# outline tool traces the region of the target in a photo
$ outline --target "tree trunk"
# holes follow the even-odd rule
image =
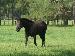
[[[14,17],[13,16],[14,8],[15,4],[14,6],[14,0],[12,2],[12,25],[14,25]]]
[[[61,27],[63,24],[62,19],[61,21]]]
[[[59,21],[57,18],[57,26]]]
[[[4,26],[5,24],[5,18],[4,20]]]
[[[64,26],[68,26],[68,19],[65,19],[64,22]]]
[[[74,20],[74,25],[75,23],[75,18]]]
[[[75,25],[75,1],[73,4],[73,13],[74,23]]]
[[[8,26],[9,24],[9,11],[8,13]]]
[[[14,19],[12,15],[12,25],[14,25]]]
[[[49,25],[49,20],[47,20],[47,25]]]
[[[10,11],[8,7],[7,11],[8,21],[8,26],[9,24],[9,13],[10,15],[9,11]],[[9,4],[8,5],[9,7]]]
[[[0,26],[1,24],[1,16],[0,18]]]
[[[1,16],[2,18],[1,13],[1,6],[0,9],[0,26],[1,24]]]

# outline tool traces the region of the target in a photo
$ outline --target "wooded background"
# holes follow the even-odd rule
[[[12,12],[16,12],[14,11],[18,12],[18,15],[19,13],[21,17],[28,18],[32,20],[36,20],[34,21],[38,20],[42,20],[46,21],[49,26],[49,23],[52,23],[52,25],[59,25],[59,21],[61,25],[65,25],[64,26],[69,24],[69,20],[70,20],[72,25],[75,24],[75,1],[73,0],[0,0],[0,25],[7,25],[5,24],[10,25],[11,22],[11,25],[17,24],[16,23],[14,16],[13,17],[14,13]]]

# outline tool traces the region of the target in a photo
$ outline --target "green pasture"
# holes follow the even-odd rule
[[[62,27],[58,26],[48,26],[48,28],[46,34],[46,47],[41,47],[41,40],[39,36],[37,34],[37,42],[38,46],[36,47],[33,42],[34,42],[32,37],[29,37],[28,46],[25,46],[25,42],[24,31],[24,27],[23,30],[22,28],[20,32],[16,32],[15,30],[15,26],[0,26],[0,56],[75,56],[75,26]]]

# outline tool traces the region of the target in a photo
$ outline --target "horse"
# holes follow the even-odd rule
[[[33,21],[26,18],[19,18],[21,19],[17,19],[16,27],[16,31],[19,32],[21,28],[23,28],[24,26],[25,30],[25,39],[26,37],[25,45],[27,46],[28,37],[30,36],[34,38],[34,42],[35,46],[37,46],[36,39],[36,35],[39,35],[42,40],[42,46],[45,46],[45,34],[47,29],[47,25],[44,21],[38,20],[40,21]]]

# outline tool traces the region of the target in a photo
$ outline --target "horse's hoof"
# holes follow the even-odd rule
[[[42,45],[41,47],[45,47],[45,44],[44,46]]]
[[[37,46],[36,44],[35,46]]]
[[[37,46],[37,44],[34,45]]]

